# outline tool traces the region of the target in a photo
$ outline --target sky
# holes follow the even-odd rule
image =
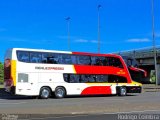
[[[0,0],[0,61],[4,61],[5,51],[9,48],[32,48],[39,49],[58,50],[78,52],[87,52],[98,53],[98,5],[102,5],[99,9],[100,19],[100,53],[107,53],[118,52],[143,48],[147,47],[151,47],[153,45],[152,38],[152,17],[151,0]],[[156,45],[160,45],[160,0],[154,0],[154,15],[155,37]],[[66,18],[70,16],[70,23],[69,27],[70,37],[70,49],[68,46],[68,24]]]

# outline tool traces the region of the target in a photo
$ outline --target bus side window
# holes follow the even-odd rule
[[[77,56],[73,55],[71,56],[72,64],[77,64]]]
[[[65,82],[69,82],[69,75],[67,74],[65,74],[63,75],[64,79]]]
[[[72,62],[71,55],[67,54],[62,54],[62,58],[60,62],[62,64],[72,64]]]
[[[43,53],[42,56],[42,63],[54,64],[58,64],[59,58],[58,59],[58,54],[48,53]]]
[[[108,82],[108,75],[96,75],[96,82]]]
[[[89,56],[77,56],[77,60],[78,64],[83,65],[90,65],[91,63],[91,57]]]
[[[91,62],[92,60],[91,64],[97,66],[104,66],[104,60],[105,58],[101,56],[95,56],[91,57]]]
[[[95,82],[95,80],[96,76],[94,75],[90,75],[88,78],[88,82]]]
[[[88,79],[89,75],[81,75],[81,80],[80,78],[81,83],[87,83],[88,81]]]
[[[80,79],[79,75],[77,75],[71,74],[70,77],[70,83],[79,83],[79,79]]]
[[[109,66],[109,61],[108,57],[105,57],[103,61],[103,65],[105,66]]]
[[[113,75],[109,75],[108,78],[108,82],[111,83],[127,83],[127,78],[121,76]]]
[[[96,61],[96,65],[99,66],[103,66],[103,63],[101,59],[99,58],[97,58]]]
[[[96,57],[92,56],[91,57],[91,65],[96,65]]]
[[[123,66],[119,58],[110,57],[109,60],[109,66],[118,67],[119,68],[123,68]]]
[[[42,63],[47,63],[47,59],[48,53],[42,53]]]
[[[53,53],[54,54],[49,54],[48,59],[49,57],[49,63],[56,64],[58,64],[59,58],[59,54]]]
[[[33,53],[35,52],[32,53],[31,51],[30,56],[30,62],[33,63],[39,63],[43,60],[40,59],[42,58],[41,53]]]
[[[29,52],[22,51],[18,51],[17,54],[18,60],[22,62],[29,62]]]

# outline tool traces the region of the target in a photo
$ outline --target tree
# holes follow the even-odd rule
[[[0,84],[2,84],[4,80],[4,69],[3,64],[4,63],[0,62]]]

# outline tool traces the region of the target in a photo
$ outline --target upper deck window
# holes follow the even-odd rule
[[[77,58],[78,64],[83,65],[90,65],[91,64],[91,60],[90,56],[85,56],[81,55],[83,56],[77,56]]]
[[[29,52],[23,51],[18,51],[17,53],[17,57],[19,61],[24,62],[29,62]]]
[[[123,68],[123,65],[120,59],[120,58],[109,56],[97,56],[81,55],[75,55],[71,54],[57,53],[40,52],[24,51],[17,51],[17,56],[19,61],[26,62],[34,63],[38,63],[55,64],[69,64],[67,65],[74,64],[84,65],[101,66],[111,66],[121,68]]]
[[[42,53],[42,63],[56,64],[58,64],[59,58],[58,54],[50,53]]]
[[[97,56],[93,56],[92,58],[91,56],[92,64],[91,62],[92,65],[101,66],[111,66],[121,68],[123,68],[123,66],[119,58],[113,57],[107,57]]]
[[[123,68],[123,66],[119,58],[112,57],[108,57],[108,65],[111,66],[122,68]]]
[[[33,63],[41,63],[42,59],[42,54],[40,53],[39,53],[34,52],[30,53],[30,62]]]

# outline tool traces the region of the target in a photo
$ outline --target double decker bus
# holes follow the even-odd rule
[[[41,98],[46,99],[53,95],[57,98],[62,98],[68,95],[99,95],[116,94],[120,96],[124,96],[128,93],[141,93],[142,88],[142,84],[133,81],[131,77],[127,66],[125,62],[121,56],[113,54],[100,54],[77,52],[55,51],[51,50],[35,49],[14,48],[6,50],[4,69],[4,81],[5,91],[18,95],[34,96],[38,96]]]

